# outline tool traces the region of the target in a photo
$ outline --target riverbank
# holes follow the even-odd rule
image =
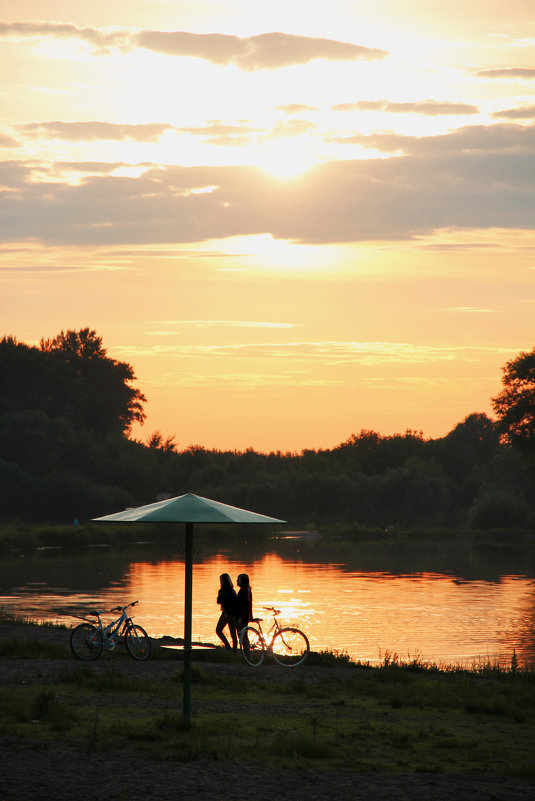
[[[208,801],[238,794],[254,801],[273,801],[279,794],[296,801],[320,798],[431,801],[487,799],[518,800],[534,795],[535,777],[532,754],[535,744],[535,680],[532,673],[481,666],[480,671],[428,671],[420,665],[385,664],[379,668],[367,668],[342,661],[316,658],[292,672],[268,663],[255,671],[219,648],[194,653],[191,727],[186,726],[181,716],[181,652],[165,649],[155,640],[153,657],[146,662],[135,662],[120,648],[92,663],[79,662],[69,653],[69,629],[2,621],[0,625],[0,732],[2,801],[45,798],[55,801],[92,801],[97,798],[162,801],[194,797]]]
[[[183,539],[182,528],[172,524],[140,524],[116,525],[87,523],[73,525],[9,523],[0,523],[0,558],[12,555],[29,554],[35,551],[62,550],[68,552],[75,552],[93,548],[131,548],[137,544],[156,543],[174,543]],[[320,531],[299,530],[297,539],[310,543],[325,538],[335,541],[342,540],[356,544],[391,544],[402,543],[415,545],[430,544],[466,543],[476,546],[502,548],[519,547],[535,554],[535,531],[531,528],[513,528],[477,529],[430,527],[422,528],[370,527],[341,524],[323,527]],[[233,526],[220,526],[215,530],[206,524],[203,528],[203,540],[209,543],[212,539],[219,540],[223,534],[230,542],[234,538],[243,540],[246,527],[241,526],[239,534]],[[265,541],[271,539],[296,541],[296,531],[279,527],[274,531],[267,527],[259,530],[257,526],[254,530],[254,540]]]

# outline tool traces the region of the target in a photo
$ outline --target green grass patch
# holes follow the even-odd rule
[[[348,653],[342,650],[330,649],[310,652],[307,657],[307,664],[312,665],[328,667],[339,667],[350,666],[353,664]]]
[[[69,669],[58,674],[57,681],[63,684],[70,684],[99,693],[111,693],[115,694],[125,692],[150,692],[153,688],[152,683],[142,679],[125,676],[117,668],[107,668],[102,672],[96,672],[86,665],[82,665]]]
[[[11,724],[26,724],[31,727],[38,725],[43,726],[56,733],[69,731],[78,720],[78,715],[72,706],[67,704],[58,698],[56,692],[52,687],[44,686],[31,694],[25,689],[2,688],[0,692],[0,722]]]
[[[42,658],[65,659],[70,657],[70,653],[66,646],[40,641],[35,641],[30,639],[24,640],[13,638],[3,638],[0,642],[0,658],[9,659],[31,659]]]

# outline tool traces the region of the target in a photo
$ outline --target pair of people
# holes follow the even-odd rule
[[[220,575],[220,588],[217,598],[217,602],[221,607],[221,614],[216,627],[216,633],[226,647],[230,649],[230,644],[224,632],[225,627],[228,626],[231,637],[233,650],[236,654],[237,648],[238,633],[252,620],[252,593],[248,575],[244,573],[237,576],[238,594],[234,589],[233,583],[229,573]]]

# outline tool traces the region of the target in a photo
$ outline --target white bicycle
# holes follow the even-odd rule
[[[310,648],[308,639],[304,633],[295,627],[281,627],[277,619],[281,612],[273,607],[262,607],[273,615],[274,621],[265,637],[261,625],[262,618],[254,618],[251,622],[257,624],[257,627],[249,625],[241,630],[239,639],[243,657],[250,666],[257,667],[263,663],[266,653],[270,653],[278,664],[287,667],[294,667],[303,663],[309,652]],[[271,640],[267,640],[271,634]]]

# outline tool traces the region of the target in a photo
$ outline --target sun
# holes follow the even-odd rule
[[[258,167],[272,176],[281,180],[289,180],[294,179],[314,166],[317,162],[317,157],[303,142],[292,139],[286,139],[267,143],[255,149],[251,155],[254,162]]]

